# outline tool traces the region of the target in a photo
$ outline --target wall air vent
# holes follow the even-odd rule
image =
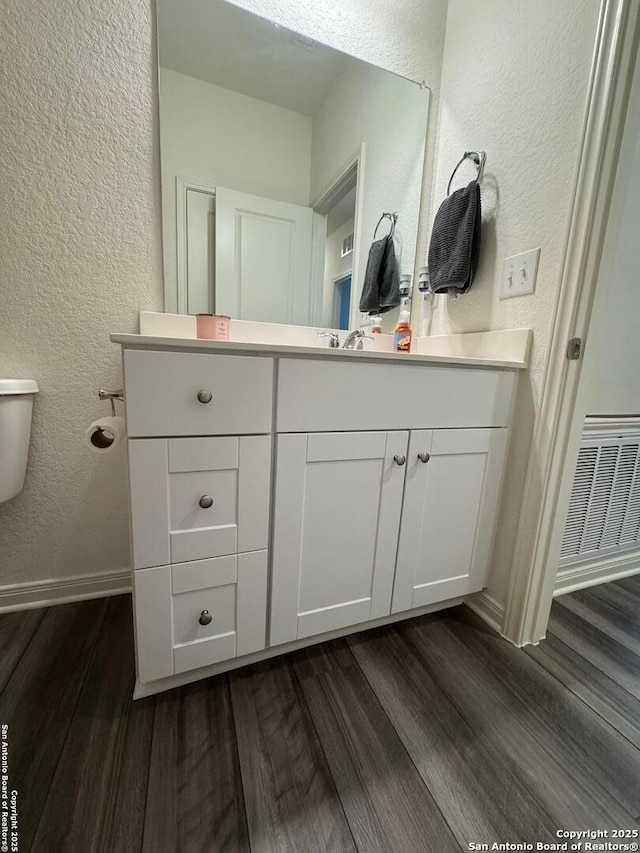
[[[640,421],[634,419],[604,424],[600,419],[588,425],[583,437],[573,484],[561,551],[560,568],[640,548]]]
[[[352,233],[343,239],[341,250],[341,257],[345,257],[353,252],[354,244],[354,233]]]

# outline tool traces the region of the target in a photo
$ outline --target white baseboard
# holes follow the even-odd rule
[[[0,586],[0,613],[31,609],[131,592],[131,569],[124,569],[116,572],[93,574]]]
[[[562,595],[592,586],[617,580],[640,572],[640,551],[634,551],[629,553],[610,556],[584,564],[566,568],[559,571],[556,580],[553,593],[554,597]]]
[[[498,633],[502,635],[504,615],[504,607],[484,590],[465,599],[464,603],[484,621]]]

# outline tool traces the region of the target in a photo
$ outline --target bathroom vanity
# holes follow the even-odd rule
[[[184,16],[178,0],[157,3],[165,308],[178,314],[141,313],[140,335],[111,335],[123,347],[130,490],[138,697],[316,642],[460,602],[486,585],[517,372],[527,364],[528,329],[415,339],[412,354],[392,354],[392,334],[375,334],[359,352],[320,346],[368,329],[359,305],[371,245],[386,239],[395,277],[405,283],[384,307],[409,306],[411,279],[418,277],[418,236],[430,93],[425,81],[409,80],[219,0],[212,0],[194,16]],[[195,314],[213,312],[230,316],[231,342],[197,340]],[[398,314],[385,313],[384,330],[393,332]],[[425,301],[421,329],[429,329]]]
[[[485,586],[501,482],[517,368],[525,365],[478,358],[410,355],[113,335],[123,349],[131,502],[133,578],[138,678],[136,695],[143,695],[332,637],[450,605]]]

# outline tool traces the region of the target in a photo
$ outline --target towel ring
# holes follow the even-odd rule
[[[375,228],[374,233],[373,239],[376,239],[377,232],[379,227],[385,218],[387,218],[391,221],[391,225],[390,236],[393,236],[395,231],[395,227],[398,217],[398,213],[384,212],[381,216]]]
[[[472,151],[466,151],[461,159],[459,160],[454,169],[449,180],[447,188],[447,196],[449,196],[451,191],[451,185],[454,177],[458,169],[466,159],[470,159],[475,164],[478,169],[477,180],[479,183],[482,179],[486,160],[486,152],[482,151],[478,152]]]

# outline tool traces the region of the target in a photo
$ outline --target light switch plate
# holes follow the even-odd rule
[[[540,248],[507,258],[503,261],[499,299],[505,299],[535,293],[536,280],[540,253]]]

